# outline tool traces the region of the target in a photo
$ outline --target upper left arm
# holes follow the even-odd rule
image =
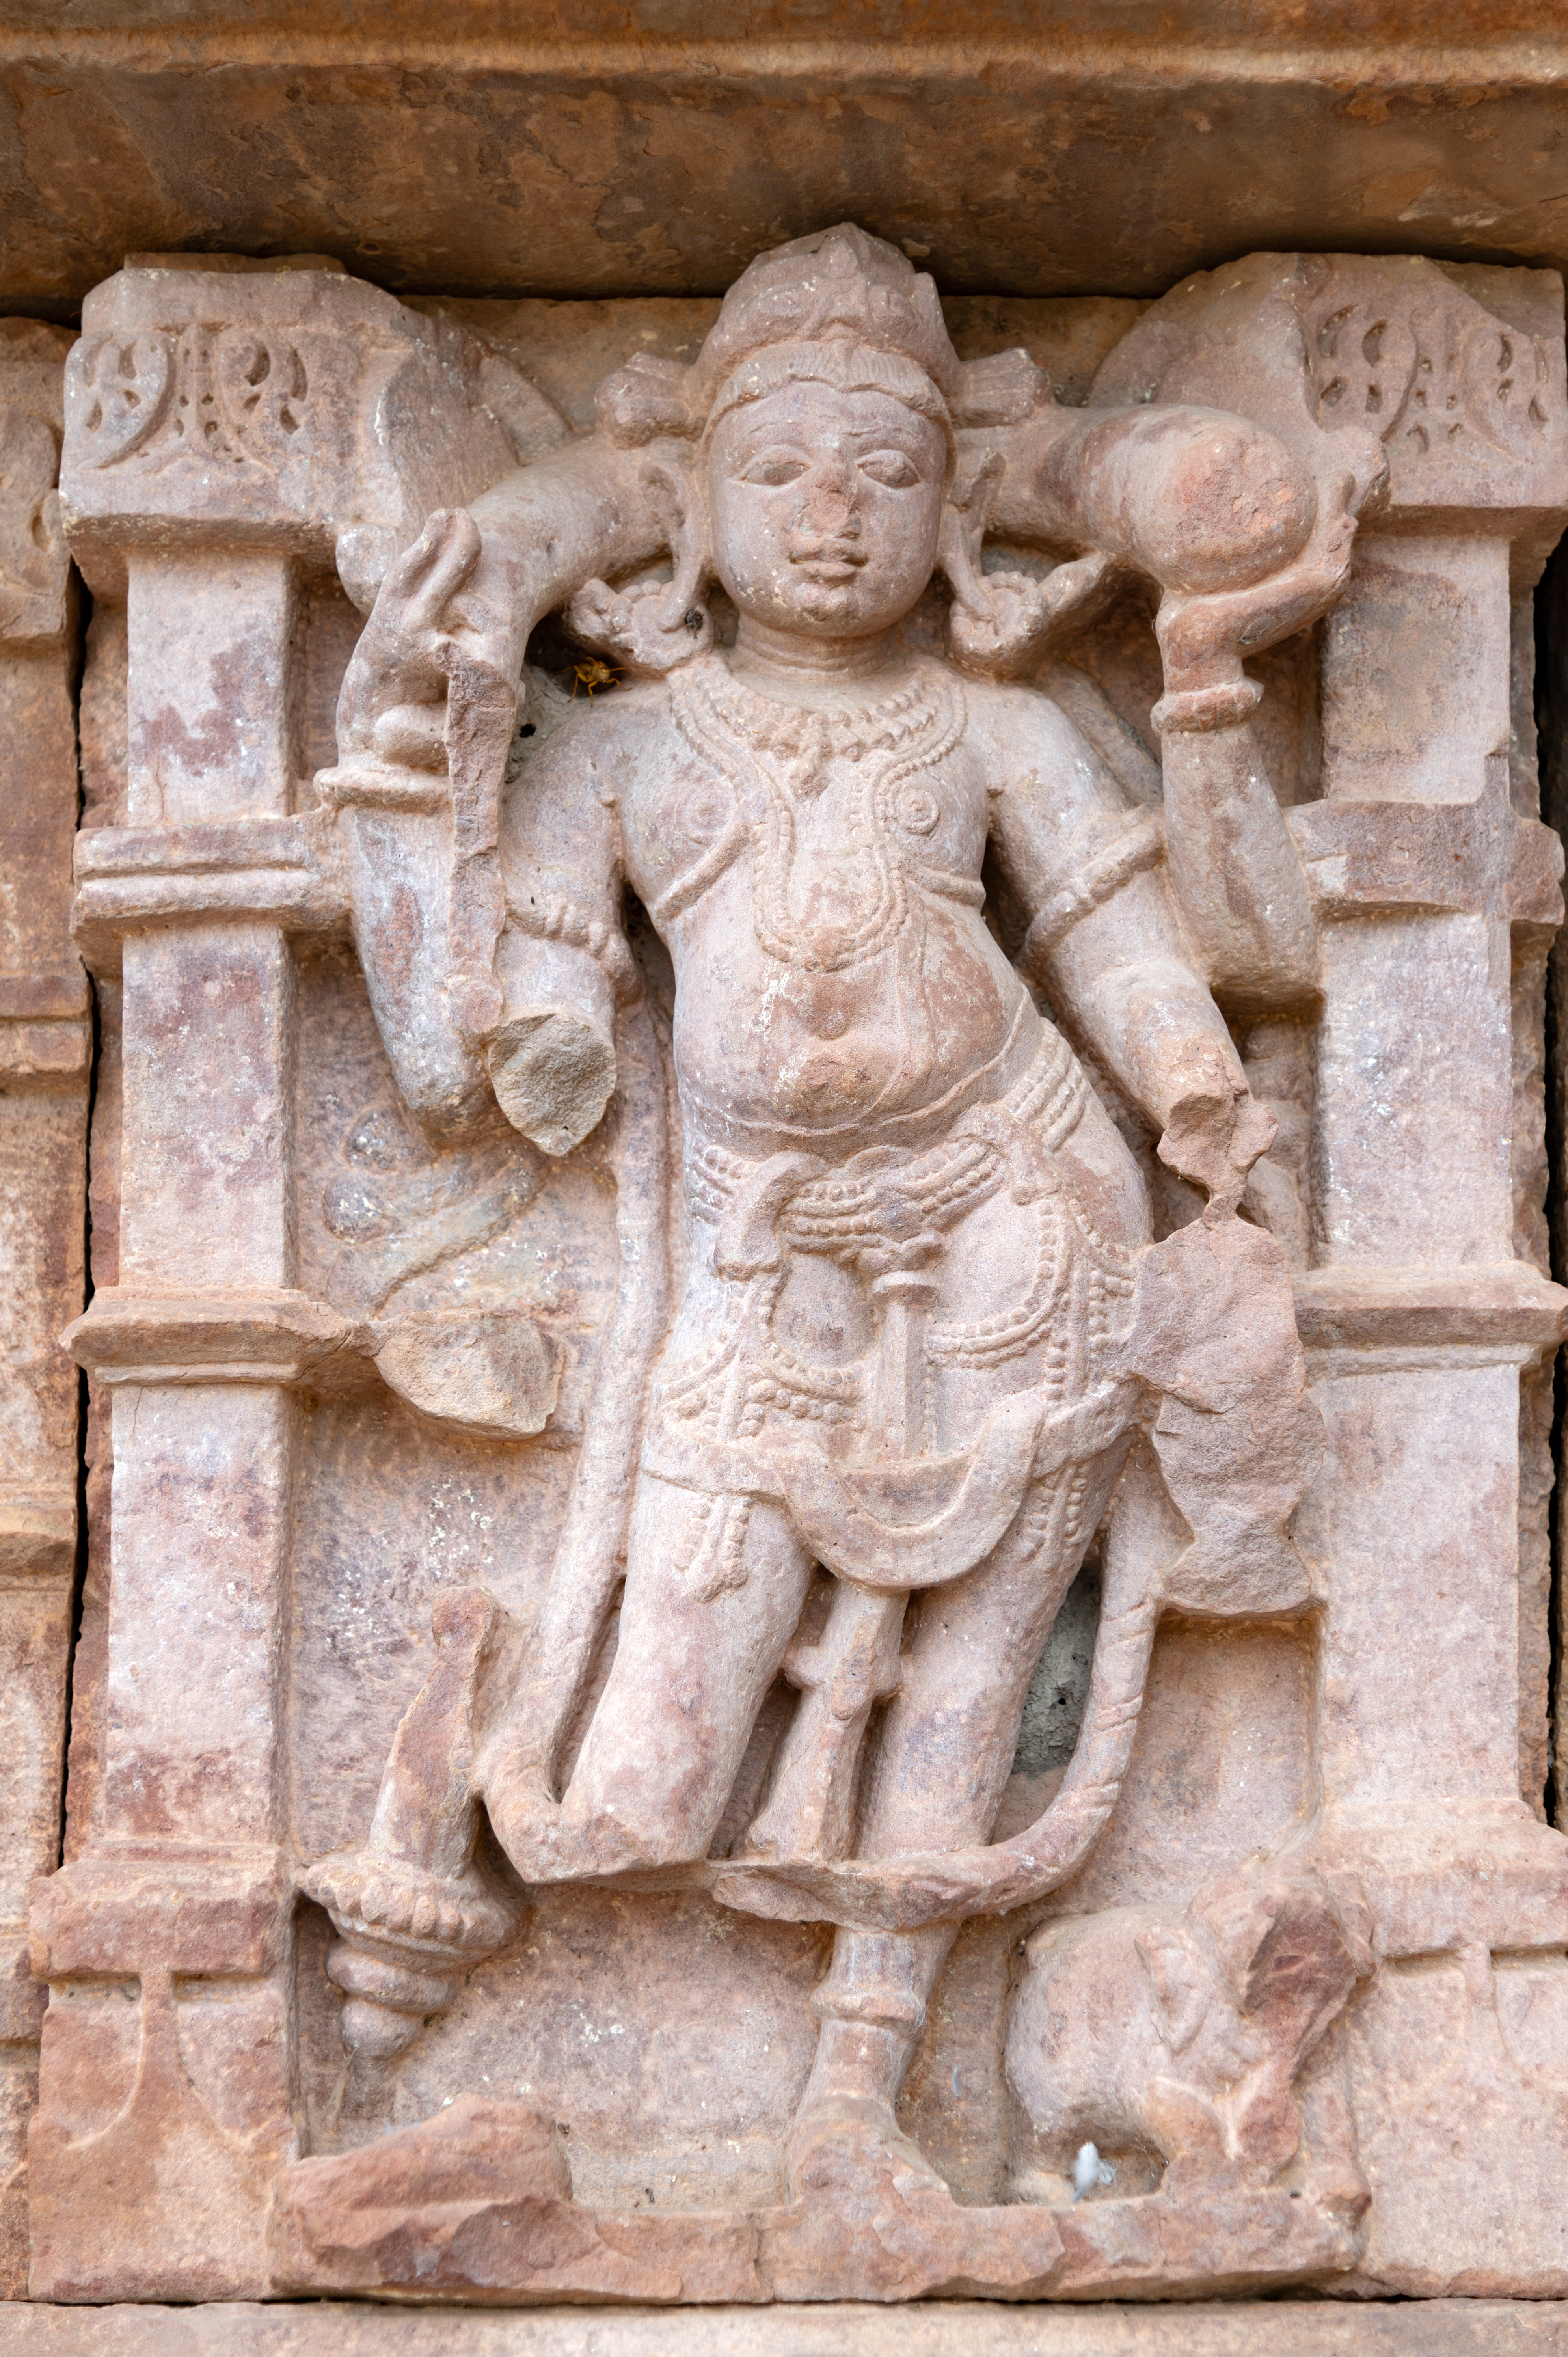
[[[1059,707],[1037,691],[1007,687],[986,692],[979,713],[992,788],[991,834],[1004,875],[1031,924],[1022,961],[1036,970],[1084,917],[1162,858],[1162,837],[1158,816],[1131,801],[1101,755]],[[1138,895],[1146,917],[1155,914],[1155,937],[1148,939],[1147,955],[1165,958],[1182,954],[1178,931],[1161,893],[1155,912],[1145,892]]]

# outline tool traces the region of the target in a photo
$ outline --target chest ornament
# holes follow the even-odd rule
[[[754,915],[758,942],[767,954],[797,972],[839,974],[881,953],[897,939],[909,920],[911,882],[964,899],[981,897],[977,879],[940,874],[910,861],[907,837],[923,841],[940,823],[941,805],[925,780],[963,740],[967,714],[961,684],[948,673],[924,664],[897,694],[861,710],[826,711],[792,705],[763,695],[734,677],[720,658],[696,662],[670,681],[672,714],[691,749],[733,788],[737,810],[746,814],[661,901],[659,915],[679,913],[748,840],[753,855]],[[797,887],[802,819],[835,775],[847,776],[842,841],[833,863],[842,900],[856,912],[845,920],[824,920],[802,911]]]

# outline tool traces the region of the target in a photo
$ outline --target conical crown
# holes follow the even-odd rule
[[[858,369],[868,354],[882,356],[881,382],[946,425],[987,426],[1016,423],[1050,397],[1048,381],[1022,350],[961,364],[950,339],[933,280],[889,243],[845,222],[757,255],[732,286],[693,365],[639,353],[600,385],[596,405],[599,428],[613,442],[636,447],[661,436],[698,438],[724,395],[755,399],[777,374],[820,373],[847,388],[863,380]]]
[[[918,365],[945,395],[952,393],[961,366],[946,328],[935,285],[892,245],[846,223],[789,242],[756,257],[730,289],[695,365],[701,398],[709,399],[740,363],[762,348],[779,343],[851,342],[903,357]]]

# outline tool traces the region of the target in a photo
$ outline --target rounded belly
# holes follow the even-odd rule
[[[757,952],[724,960],[722,974],[685,960],[678,970],[675,1036],[682,1095],[745,1132],[766,1137],[811,1136],[825,1143],[839,1134],[854,1151],[891,1123],[904,1128],[921,1108],[940,1106],[1019,1047],[1031,1046],[1038,1019],[1017,976],[985,934],[959,956],[950,939],[942,942],[933,974],[930,956],[901,947],[839,974],[784,968]]]

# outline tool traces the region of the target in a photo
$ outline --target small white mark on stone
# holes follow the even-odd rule
[[[1079,2150],[1075,2160],[1072,2178],[1075,2204],[1098,2187],[1111,2184],[1116,2177],[1116,2166],[1101,2160],[1096,2144],[1087,2141]]]

